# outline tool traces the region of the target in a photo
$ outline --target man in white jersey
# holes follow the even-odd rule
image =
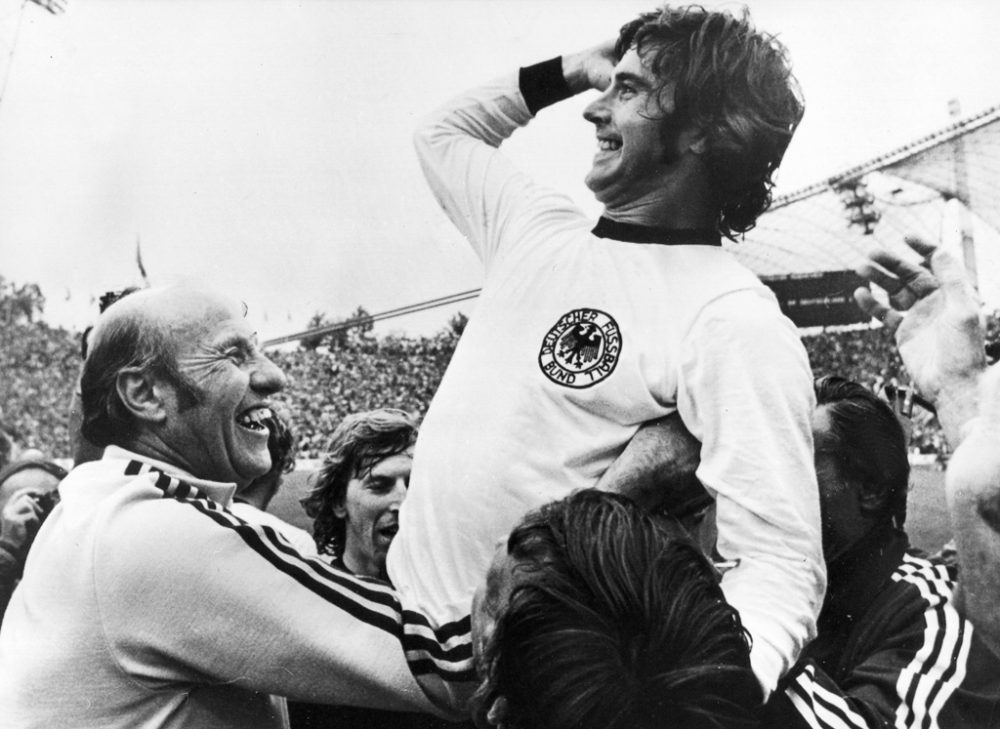
[[[677,412],[702,445],[698,477],[718,502],[719,552],[739,565],[725,576],[722,588],[753,636],[753,667],[766,694],[813,635],[825,584],[810,425],[814,401],[809,363],[796,331],[765,287],[721,248],[721,239],[747,231],[770,202],[771,179],[803,111],[782,45],[741,18],[695,7],[648,13],[624,27],[618,41],[529,67],[454,99],[430,117],[416,133],[417,150],[432,191],[484,263],[487,274],[480,299],[424,421],[400,529],[388,556],[388,571],[404,602],[417,606],[435,623],[449,623],[468,613],[471,598],[493,556],[494,544],[529,510],[581,487],[593,487],[646,424]],[[596,126],[598,149],[586,182],[606,209],[596,225],[565,196],[536,184],[497,150],[501,143],[545,106],[589,89],[602,91],[583,115]]]

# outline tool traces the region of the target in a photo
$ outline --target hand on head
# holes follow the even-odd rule
[[[603,91],[610,86],[616,64],[618,60],[616,52],[616,39],[610,39],[598,45],[573,54],[564,55],[562,59],[564,77],[572,90],[576,93],[589,89]]]

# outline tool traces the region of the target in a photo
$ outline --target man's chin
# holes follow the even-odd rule
[[[267,474],[271,468],[271,459],[269,453],[263,457],[248,458],[239,463],[234,463],[234,471],[237,476],[236,483],[247,484]]]
[[[597,201],[606,206],[612,198],[613,191],[607,181],[592,173],[586,176],[584,181],[589,190],[591,191]]]

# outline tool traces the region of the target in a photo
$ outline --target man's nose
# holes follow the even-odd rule
[[[259,355],[255,366],[251,374],[250,384],[253,390],[261,394],[270,395],[281,391],[287,385],[287,379],[280,368],[264,355]]]
[[[587,105],[583,113],[584,119],[598,126],[608,121],[610,112],[608,102],[610,92],[610,88],[604,92],[596,99]]]
[[[391,494],[397,506],[406,498],[408,485],[408,478],[401,477],[396,479],[393,485],[392,492]]]

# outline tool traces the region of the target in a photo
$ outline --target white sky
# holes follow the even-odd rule
[[[0,275],[18,282],[39,281],[48,298],[47,316],[57,323],[79,328],[95,313],[90,297],[138,281],[134,244],[140,236],[145,264],[155,284],[194,276],[246,299],[264,338],[302,329],[315,310],[346,317],[359,303],[374,313],[480,286],[479,263],[439,210],[423,183],[409,139],[419,115],[466,87],[529,63],[595,44],[652,3],[615,0],[318,0],[71,0],[67,13],[56,17],[20,0],[0,0],[0,81],[8,75],[0,110]],[[947,125],[949,99],[958,98],[965,116],[1000,103],[999,3],[988,0],[750,0],[756,25],[779,34],[788,46],[807,101],[807,114],[785,158],[777,192],[789,192]],[[566,191],[597,215],[582,180],[595,147],[591,126],[579,117],[587,96],[548,110],[511,141],[508,152],[537,177]],[[454,308],[394,320],[381,329],[428,333],[442,329]],[[7,58],[20,15],[22,21],[12,60]],[[739,8],[741,3],[705,2],[708,7]],[[455,307],[470,313],[473,301]]]

